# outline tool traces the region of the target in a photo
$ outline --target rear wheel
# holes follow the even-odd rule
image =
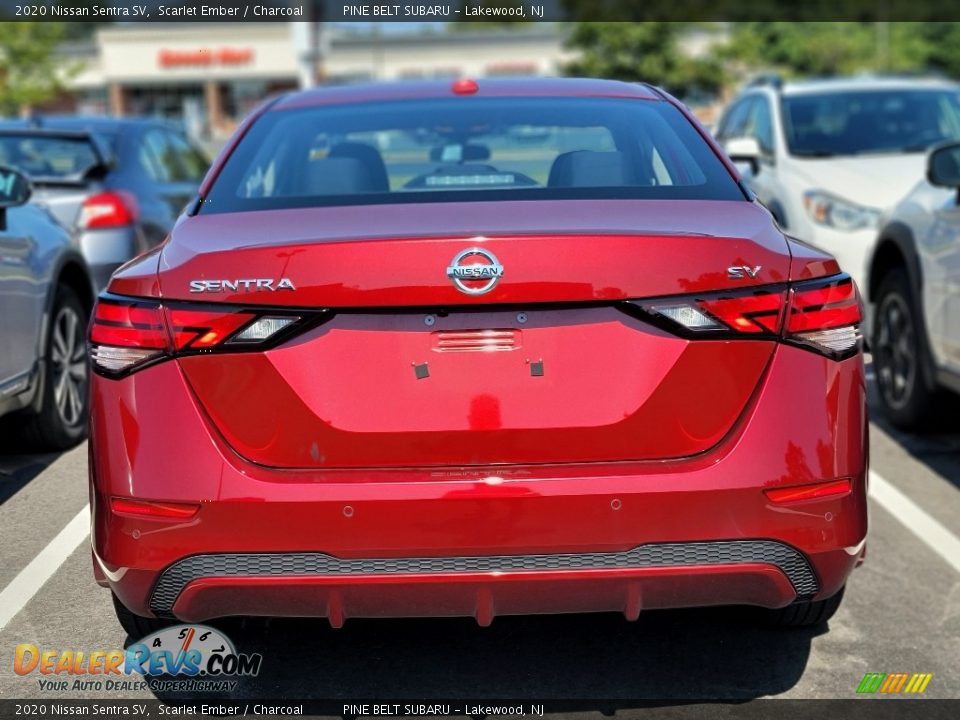
[[[117,619],[130,638],[139,639],[177,623],[176,620],[160,618],[149,618],[137,615],[124,606],[114,594],[112,594],[113,603]]]
[[[65,285],[57,287],[47,340],[47,348],[43,363],[44,376],[40,412],[24,416],[24,422],[20,427],[19,434],[30,449],[45,450],[60,450],[72,447],[86,435],[89,395],[89,366],[87,361],[86,342],[87,313],[75,292]]]
[[[815,626],[827,622],[836,612],[842,602],[845,587],[831,597],[817,601],[811,601],[797,602],[780,609],[768,611],[767,618],[770,624],[780,627],[791,627],[795,628]]]
[[[936,395],[924,381],[923,370],[926,360],[926,349],[921,336],[922,329],[920,315],[906,273],[899,268],[888,273],[882,280],[879,291],[871,345],[882,410],[894,425],[907,429],[915,429],[929,422]]]

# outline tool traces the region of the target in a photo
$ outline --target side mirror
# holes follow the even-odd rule
[[[6,212],[7,208],[19,206],[28,202],[32,192],[32,187],[28,177],[16,169],[6,166],[0,166],[0,231],[6,230]]]
[[[0,166],[0,209],[19,206],[28,202],[32,192],[32,188],[29,179],[19,170],[6,166]]]
[[[956,142],[951,143],[937,147],[930,151],[927,160],[927,179],[932,186],[956,189],[960,189],[960,143]]]
[[[762,155],[762,151],[756,139],[751,137],[742,137],[728,140],[725,144],[724,148],[731,161],[738,166],[742,164],[748,166],[752,175],[756,175],[759,171],[760,167],[760,159]]]

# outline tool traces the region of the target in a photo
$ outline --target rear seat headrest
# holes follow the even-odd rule
[[[330,151],[328,157],[335,158],[353,158],[362,162],[370,175],[372,185],[371,192],[388,192],[390,188],[388,175],[385,163],[379,151],[374,147],[368,144],[359,142],[346,141],[337,144]]]
[[[301,193],[305,195],[336,195],[375,192],[379,190],[375,181],[365,163],[353,157],[327,157],[322,159],[309,161],[300,185]]]
[[[547,186],[556,187],[597,187],[622,186],[630,184],[626,163],[623,154],[617,151],[604,152],[580,150],[561,154],[556,157],[551,167]]]

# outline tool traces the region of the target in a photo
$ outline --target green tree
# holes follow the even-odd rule
[[[76,71],[76,67],[66,67],[54,54],[55,48],[64,36],[65,24],[60,22],[17,22],[13,23],[0,23],[0,115],[16,115],[22,110],[49,100],[61,90],[63,77]]]
[[[725,74],[722,64],[714,57],[697,58],[688,56],[681,51],[679,45],[680,38],[697,27],[697,23],[653,22],[580,22],[574,24],[567,46],[580,52],[579,56],[564,69],[567,75],[599,77],[629,81],[643,81],[653,83],[681,96],[695,90],[714,92],[723,85]]]
[[[741,22],[732,24],[731,40],[722,53],[727,59],[739,61],[747,66],[778,70],[788,75],[821,76],[860,72],[898,72],[920,70],[927,66],[928,44],[923,37],[922,27],[932,23],[817,22]]]
[[[928,69],[940,72],[953,78],[960,78],[960,23],[954,22],[928,22],[926,23],[917,23],[916,33],[924,51],[925,63]]]

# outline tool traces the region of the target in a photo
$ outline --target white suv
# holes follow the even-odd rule
[[[926,177],[891,213],[880,230],[877,243],[870,260],[865,293],[873,314],[871,344],[881,405],[886,415],[898,426],[912,428],[925,424],[936,416],[938,392],[946,387],[960,393],[960,201],[960,143],[952,142],[936,148],[929,154]]]
[[[832,253],[862,289],[868,256],[877,236],[877,229],[882,213],[900,200],[924,175],[924,152],[935,144],[960,138],[960,86],[945,81],[895,78],[853,78],[784,83],[775,78],[764,78],[749,85],[725,112],[717,127],[716,136],[743,174],[745,182],[789,234]]]

